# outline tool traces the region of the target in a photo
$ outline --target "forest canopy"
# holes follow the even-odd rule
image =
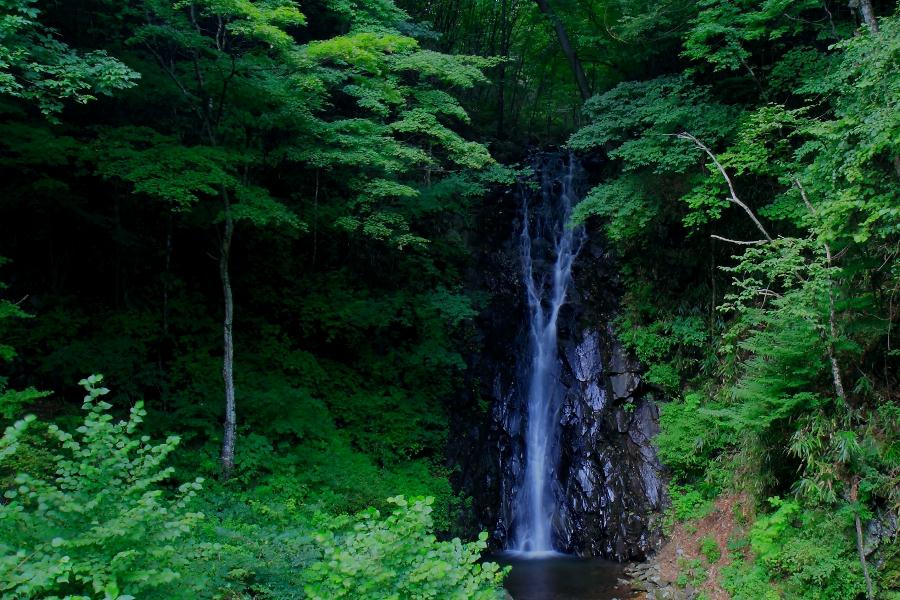
[[[897,323],[900,307],[900,16],[896,2],[808,0],[0,0],[0,431],[0,598],[503,598],[504,568],[483,560],[493,523],[476,523],[448,447],[459,421],[478,427],[490,412],[473,367],[485,346],[483,323],[496,296],[479,269],[492,226],[515,227],[497,199],[529,178],[529,153],[546,148],[571,150],[588,166],[590,187],[572,217],[610,250],[622,286],[614,326],[662,403],[657,449],[668,473],[671,525],[701,519],[720,496],[740,493],[751,499],[746,539],[735,540],[715,583],[733,598],[896,598],[900,584],[900,470]]]

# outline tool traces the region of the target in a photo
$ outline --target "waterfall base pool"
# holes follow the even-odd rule
[[[535,558],[519,553],[508,552],[490,558],[503,565],[509,565],[513,567],[504,584],[514,600],[625,600],[633,596],[631,588],[618,582],[624,575],[624,565],[601,559],[585,559],[563,554],[545,555]]]

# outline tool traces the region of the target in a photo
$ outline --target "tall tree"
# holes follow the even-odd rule
[[[587,100],[592,95],[589,83],[585,74],[582,64],[562,22],[558,17],[549,4],[548,0],[534,0],[540,10],[552,24],[559,42],[561,48],[567,59],[574,76],[578,89],[583,100]]]
[[[284,190],[284,180],[302,187],[312,173],[344,200],[343,213],[329,226],[400,247],[424,243],[395,206],[398,202],[418,196],[417,183],[430,181],[430,174],[450,166],[475,170],[492,162],[484,146],[464,140],[447,125],[468,118],[457,101],[440,87],[469,87],[486,80],[481,70],[494,62],[470,57],[452,57],[419,48],[418,41],[394,31],[406,17],[399,11],[348,9],[349,33],[301,45],[292,32],[306,23],[293,1],[227,5],[213,0],[170,4],[165,0],[146,0],[145,19],[129,42],[149,56],[169,85],[160,89],[158,103],[177,107],[175,119],[159,120],[146,127],[125,126],[109,131],[101,144],[100,174],[131,182],[135,192],[158,199],[172,210],[198,215],[217,228],[217,263],[222,296],[222,371],[225,403],[220,461],[225,478],[234,469],[237,428],[237,396],[235,380],[235,301],[230,267],[235,253],[235,236],[241,224],[293,234],[307,229],[298,213],[311,211],[296,195]],[[320,191],[318,183],[312,199],[317,206]]]
[[[861,16],[862,20],[871,31],[873,33],[878,33],[879,27],[871,0],[851,0],[849,4],[850,7],[858,10]]]

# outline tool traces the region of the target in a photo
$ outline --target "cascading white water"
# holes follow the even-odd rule
[[[560,366],[557,347],[557,321],[571,282],[571,269],[581,243],[581,228],[567,227],[575,197],[575,187],[578,164],[574,157],[570,156],[553,170],[545,167],[542,177],[542,205],[529,206],[527,196],[523,201],[523,225],[520,238],[522,270],[527,296],[529,327],[529,346],[530,360],[524,374],[523,388],[525,392],[526,428],[524,439],[525,468],[514,509],[516,529],[512,550],[536,554],[554,552],[551,525],[557,505],[551,487],[558,457],[560,399],[557,393]],[[536,259],[533,255],[535,250],[544,253]]]

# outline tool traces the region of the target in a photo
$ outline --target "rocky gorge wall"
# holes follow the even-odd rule
[[[559,338],[560,377],[558,382],[560,431],[558,457],[552,487],[557,506],[552,525],[556,549],[585,556],[599,556],[619,560],[643,559],[662,541],[661,516],[667,500],[661,467],[651,440],[658,430],[658,408],[651,390],[642,382],[640,365],[624,349],[611,326],[618,297],[618,279],[613,258],[605,251],[598,232],[588,232],[588,239],[574,266],[574,287],[560,317]],[[498,196],[481,223],[481,254],[471,274],[472,284],[488,291],[491,301],[478,319],[478,350],[469,355],[471,397],[453,412],[449,462],[456,467],[453,484],[472,500],[462,525],[469,530],[488,530],[496,550],[504,548],[515,528],[514,512],[524,457],[524,394],[521,386],[526,344],[524,292],[519,270],[517,236],[521,226],[516,193],[509,191]]]
[[[658,432],[659,412],[653,397],[641,389],[640,366],[626,354],[610,326],[600,329],[585,329],[579,339],[568,341],[562,348],[565,378],[562,383],[567,389],[562,412],[561,460],[559,465],[560,509],[556,531],[561,549],[583,555],[602,556],[619,560],[640,559],[656,548],[661,540],[660,517],[665,501],[661,466],[651,440]]]

